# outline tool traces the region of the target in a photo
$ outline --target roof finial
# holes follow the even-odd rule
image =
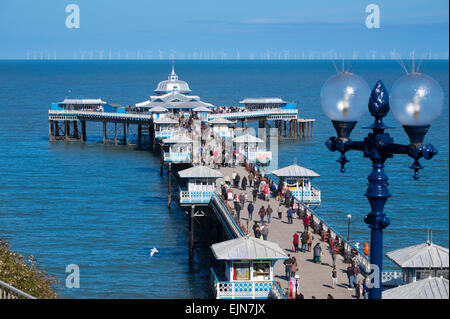
[[[174,60],[172,60],[172,74],[175,74],[174,69]]]
[[[295,156],[293,160],[293,165],[297,165],[297,159]]]

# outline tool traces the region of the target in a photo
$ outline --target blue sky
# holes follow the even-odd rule
[[[401,0],[379,1],[317,0],[313,1],[287,0],[270,1],[236,0],[218,1],[214,0],[164,1],[142,0],[112,1],[104,0],[0,0],[0,58],[54,57],[61,58],[99,57],[126,58],[238,58],[299,58],[335,56],[349,58],[389,57],[394,49],[405,59],[413,50],[418,58],[428,56],[431,52],[431,57],[448,58],[449,36],[448,2],[443,0]],[[372,2],[380,7],[380,29],[368,29],[365,25],[366,16],[365,7]],[[80,7],[80,29],[68,29],[65,24],[66,16],[65,7],[72,2]]]

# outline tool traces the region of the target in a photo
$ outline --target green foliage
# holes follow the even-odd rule
[[[51,276],[44,271],[37,268],[36,261],[32,255],[25,257],[15,252],[11,251],[10,247],[8,243],[0,239],[0,280],[1,280],[16,288],[37,298],[49,299],[58,298],[54,289],[50,286],[58,283],[55,277]]]

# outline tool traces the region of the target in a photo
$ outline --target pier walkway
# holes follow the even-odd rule
[[[338,272],[338,283],[335,289],[331,289],[331,281],[332,259],[328,249],[329,247],[327,243],[321,241],[319,234],[313,234],[314,238],[312,247],[319,242],[323,250],[322,264],[317,264],[313,262],[313,252],[304,252],[300,251],[295,254],[292,250],[292,246],[293,236],[296,231],[300,235],[304,230],[303,222],[295,216],[292,224],[288,224],[286,214],[287,208],[283,205],[281,206],[282,216],[280,220],[277,214],[279,203],[275,198],[270,198],[269,202],[263,200],[258,198],[254,204],[253,220],[249,221],[247,208],[248,202],[246,202],[240,214],[241,220],[245,225],[248,220],[249,235],[253,236],[252,228],[254,221],[260,221],[258,213],[262,205],[266,208],[269,203],[273,211],[271,221],[268,225],[269,229],[268,240],[276,243],[289,254],[297,259],[298,269],[297,273],[300,277],[300,288],[306,300],[314,296],[319,299],[325,299],[329,293],[336,299],[350,299],[355,293],[354,289],[348,290],[348,281],[346,273],[347,265],[340,254],[336,254],[336,268]],[[279,282],[284,292],[288,289],[289,284],[285,276],[285,268],[282,262],[275,263],[275,281]],[[240,166],[234,168],[228,167],[221,167],[220,172],[225,176],[231,176],[234,170],[240,175],[242,180],[242,176],[248,176],[248,173],[244,167]],[[249,202],[253,199],[252,193],[253,187],[247,187],[245,191],[232,185],[233,194],[238,194],[247,193]],[[230,207],[234,207],[233,202],[228,200]],[[220,185],[221,179],[216,182]],[[301,248],[301,238],[300,240],[299,248]],[[267,216],[264,220],[267,222]]]

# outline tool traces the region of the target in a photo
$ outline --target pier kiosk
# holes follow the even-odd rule
[[[188,205],[209,204],[215,190],[216,179],[223,177],[223,174],[218,171],[205,166],[195,166],[178,172],[181,179],[186,181],[186,187],[180,187],[180,205]]]
[[[236,145],[237,156],[238,156],[237,160],[240,162],[244,162],[244,160],[250,163],[254,163],[267,164],[271,161],[272,157],[272,153],[270,151],[260,150],[258,144],[265,142],[261,139],[247,133],[234,138],[232,140]]]
[[[191,163],[192,155],[192,144],[193,142],[191,138],[185,135],[175,134],[170,137],[162,140],[163,146],[163,158],[164,162],[177,163]]]
[[[282,182],[285,189],[290,191],[292,194],[298,201],[303,203],[308,206],[316,206],[320,205],[321,201],[321,194],[320,190],[316,188],[311,185],[311,179],[316,177],[320,177],[320,175],[313,171],[309,169],[300,166],[296,164],[294,164],[274,171],[271,173],[280,178],[280,182]]]
[[[166,118],[169,112],[167,108],[157,105],[159,106],[155,106],[149,109],[149,112],[152,113],[152,118],[154,121],[158,119]]]
[[[444,299],[449,300],[449,280],[442,277],[432,277],[414,282],[408,284],[385,290],[382,293],[382,299]]]
[[[163,117],[165,118],[161,118],[154,120],[154,124],[155,138],[158,139],[165,139],[173,136],[178,130],[179,123],[177,120],[169,118],[170,117]]]
[[[214,294],[217,299],[250,299],[285,298],[285,297],[279,286],[274,280],[274,265],[277,260],[284,260],[289,258],[280,246],[276,243],[255,238],[255,237],[246,236],[214,244],[211,247],[213,254],[217,260],[221,260],[225,262],[224,273],[224,280],[220,280],[212,267],[211,270]]]
[[[208,206],[215,191],[215,185],[216,179],[224,177],[220,172],[205,166],[195,166],[190,168],[182,170],[178,172],[180,178],[186,183],[185,186],[180,186],[180,206],[190,206],[189,219],[189,255],[191,259],[193,255],[194,237],[194,226],[193,219],[197,216],[204,216],[204,214],[195,212],[195,208],[198,206]]]
[[[401,270],[396,278],[389,272],[383,272],[383,277],[389,276],[393,277],[392,280],[398,279],[399,276],[402,279],[396,283],[399,284],[407,284],[429,278],[437,278],[442,276],[448,280],[449,278],[449,249],[443,247],[432,243],[431,239],[425,243],[395,250],[387,253],[385,256],[395,263]],[[388,278],[384,278],[383,285],[388,284]]]
[[[211,109],[204,106],[201,106],[197,107],[192,110],[198,117],[198,119],[202,121],[203,122],[208,122],[208,116],[212,111]]]
[[[235,124],[235,122],[233,122],[224,118],[217,118],[208,121],[208,125],[211,127],[212,131],[215,135],[219,136],[224,139],[227,138],[233,138],[234,135],[231,126]]]

